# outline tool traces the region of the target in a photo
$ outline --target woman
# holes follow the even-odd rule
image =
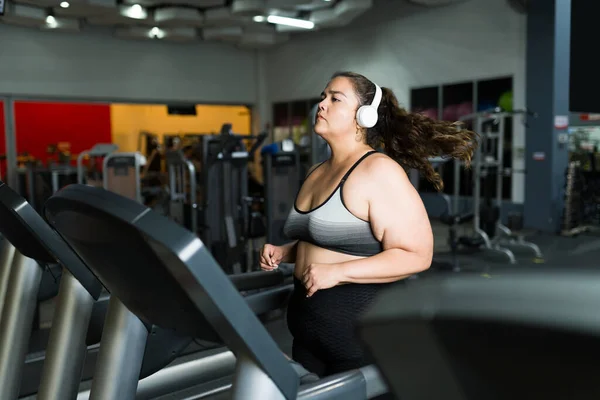
[[[288,326],[294,338],[292,358],[320,377],[364,366],[371,362],[354,333],[354,321],[369,305],[381,288],[430,268],[433,251],[433,235],[426,211],[419,195],[411,183],[403,167],[417,169],[441,191],[442,180],[426,159],[436,156],[451,156],[469,162],[476,145],[476,133],[458,129],[454,123],[433,120],[419,114],[411,114],[400,107],[391,89],[380,88],[363,76],[349,72],[334,74],[322,95],[314,129],[331,147],[331,158],[311,168],[299,192],[284,228],[285,235],[294,242],[281,246],[265,245],[262,250],[260,263],[262,270],[273,270],[280,262],[295,263],[295,288],[288,307]]]

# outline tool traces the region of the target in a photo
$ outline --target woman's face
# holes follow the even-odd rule
[[[359,106],[359,101],[350,79],[343,77],[338,77],[329,82],[322,95],[322,101],[320,102],[314,128],[315,133],[325,138],[343,137],[348,135],[355,136],[357,128],[356,117],[356,112]]]

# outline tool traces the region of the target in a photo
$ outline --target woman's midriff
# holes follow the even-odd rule
[[[295,267],[294,274],[297,278],[301,280],[305,270],[311,264],[332,264],[365,258],[361,256],[355,256],[341,253],[322,248],[307,242],[299,242],[297,246]]]

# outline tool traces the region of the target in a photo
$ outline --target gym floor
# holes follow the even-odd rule
[[[482,272],[497,272],[507,267],[522,268],[539,268],[540,266],[554,268],[566,268],[573,267],[578,268],[597,267],[600,259],[600,233],[584,233],[571,237],[559,236],[555,234],[539,233],[533,233],[525,238],[526,241],[537,244],[543,256],[543,262],[536,260],[531,250],[513,250],[517,263],[513,265],[509,264],[506,257],[478,250],[459,249],[459,254],[457,258],[461,268],[465,271]],[[434,253],[435,260],[451,262],[452,258],[448,242],[449,233],[448,227],[437,220],[431,220],[435,240]],[[473,231],[467,228],[458,232],[460,236],[468,236]]]

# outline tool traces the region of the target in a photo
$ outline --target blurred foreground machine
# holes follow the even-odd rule
[[[510,399],[579,400],[600,398],[600,321],[597,310],[600,299],[600,273],[593,271],[578,271],[570,267],[565,271],[549,270],[530,272],[504,271],[499,275],[487,278],[474,274],[454,274],[423,279],[393,288],[383,293],[363,317],[359,327],[360,335],[372,353],[390,389],[399,399],[408,400],[434,399],[455,400],[503,400]]]

